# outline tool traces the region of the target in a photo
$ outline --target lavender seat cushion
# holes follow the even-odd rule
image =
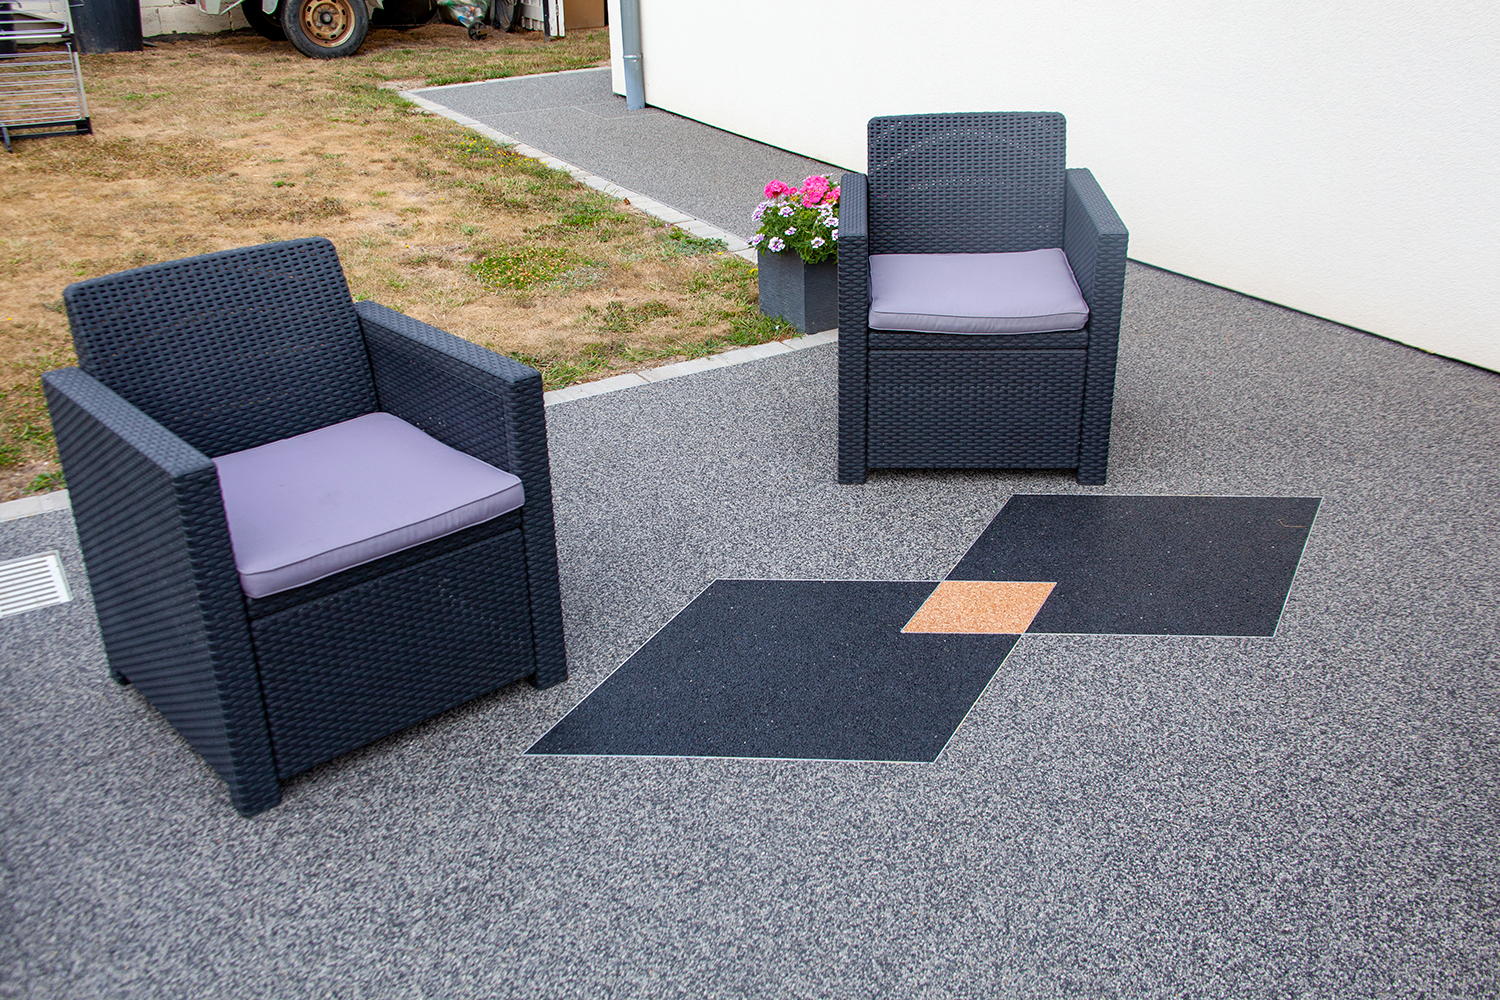
[[[878,330],[957,334],[1021,334],[1079,330],[1086,324],[1089,311],[1062,249],[1043,249],[1025,252],[970,254],[880,254],[869,256],[871,303],[868,327]]]
[[[279,441],[214,459],[242,590],[251,597],[264,597],[300,586],[482,522],[523,506],[524,492],[519,478],[441,443],[396,416],[377,412]]]

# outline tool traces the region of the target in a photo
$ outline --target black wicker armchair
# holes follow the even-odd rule
[[[842,180],[839,252],[839,482],[863,483],[870,468],[1071,468],[1085,485],[1105,483],[1127,240],[1123,224],[1089,171],[1065,168],[1065,119],[1057,113],[928,114],[873,119],[868,125],[869,174],[845,173]],[[1011,313],[1001,299],[1011,289],[1034,299]],[[1072,295],[1072,304],[1057,305],[1053,293]]]
[[[523,677],[544,688],[566,677],[541,376],[534,370],[371,302],[352,303],[335,250],[326,239],[305,239],[207,255],[79,282],[64,292],[80,366],[47,374],[44,383],[112,676],[134,685],[227,782],[235,808],[248,816],[278,804],[284,779]]]

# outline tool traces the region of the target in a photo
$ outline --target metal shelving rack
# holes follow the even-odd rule
[[[68,0],[0,0],[0,139],[9,153],[13,137],[89,134],[92,130],[87,108]],[[28,47],[43,44],[62,48],[33,49]]]

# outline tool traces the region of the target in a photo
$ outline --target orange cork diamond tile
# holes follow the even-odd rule
[[[941,583],[903,629],[905,633],[1024,634],[1055,586],[1053,582],[946,581]]]

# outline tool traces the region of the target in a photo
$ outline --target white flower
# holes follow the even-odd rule
[[[819,248],[824,245],[825,241],[820,237],[815,237],[810,241],[810,245],[814,248]]]
[[[769,206],[769,202],[761,202],[752,213],[752,219],[757,222],[761,220],[766,210]]]
[[[780,252],[785,246],[784,241],[779,237],[772,237],[766,246],[773,252]]]
[[[837,228],[833,228],[831,232],[831,238],[836,242],[839,238],[839,232]]]
[[[765,238],[764,234],[757,234],[748,239],[748,243],[751,247],[756,245]]]
[[[785,235],[790,236],[797,232],[797,228],[795,226],[787,228]]]
[[[789,217],[794,214],[794,208],[789,205],[783,205],[779,211],[779,215],[783,217]]]
[[[827,224],[832,228],[836,230],[839,226],[839,221],[838,217],[834,216],[829,219]]]

